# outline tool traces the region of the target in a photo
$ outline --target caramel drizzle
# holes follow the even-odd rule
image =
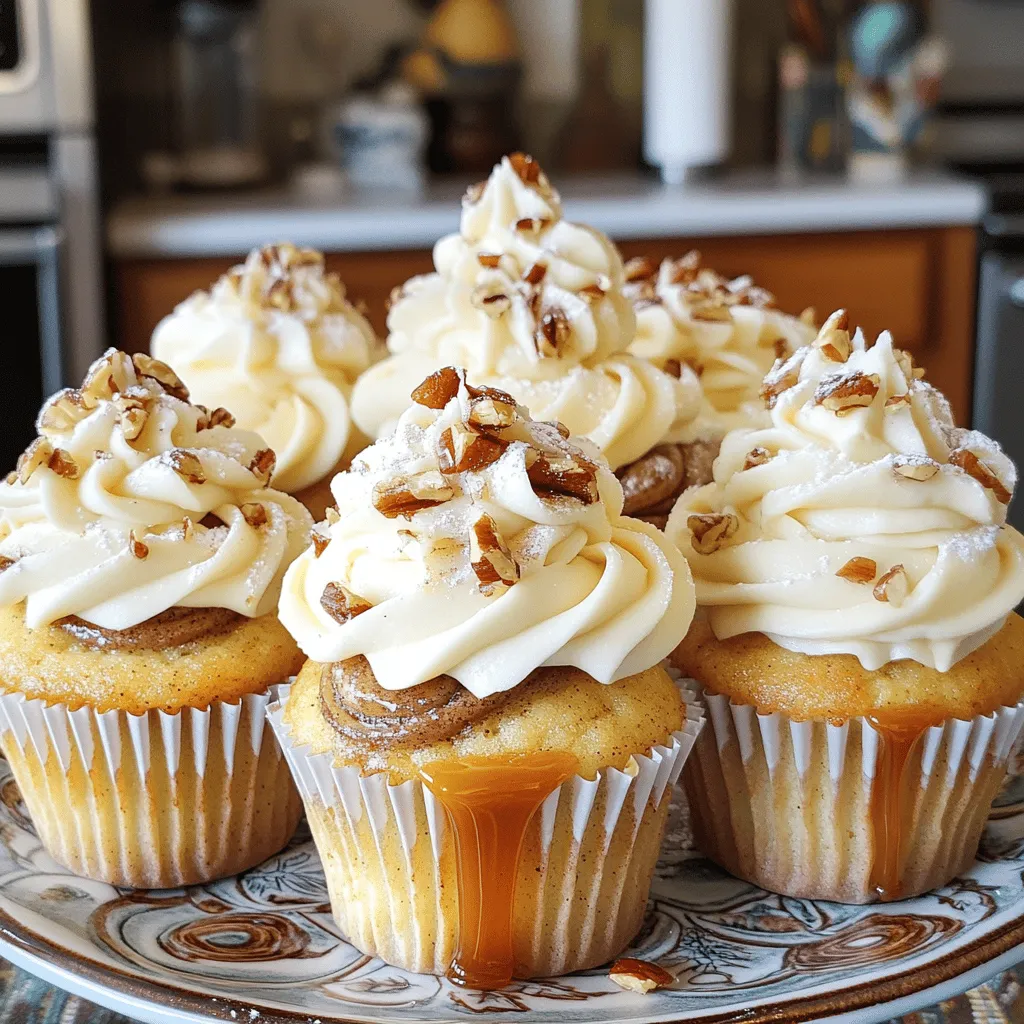
[[[566,752],[551,751],[527,755],[478,757],[431,762],[420,770],[422,780],[442,806],[454,834],[459,914],[458,944],[446,976],[460,986],[486,990],[504,988],[514,977],[514,898],[521,851],[530,820],[547,797],[578,771],[578,758]]]

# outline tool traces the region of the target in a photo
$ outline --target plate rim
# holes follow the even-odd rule
[[[132,1013],[157,1011],[163,1015],[149,1018],[162,1024],[168,1019],[187,1024],[204,1024],[225,1020],[266,1024],[309,1024],[310,1012],[278,1008],[225,995],[210,996],[125,972],[62,947],[24,925],[0,907],[0,951],[13,962],[72,994],[81,994],[67,983],[91,990],[85,998],[118,1012],[124,1012],[124,1003],[130,1004]],[[1024,960],[1024,912],[998,929],[932,963],[895,974],[843,992],[789,999],[782,1003],[764,1005],[744,1014],[745,1024],[810,1024],[823,1020],[832,1024],[881,1022],[963,992]],[[699,1024],[725,1024],[736,1019],[734,1009],[698,1019]],[[323,1024],[366,1024],[356,1017],[316,1014]],[[678,1018],[656,1017],[658,1024],[690,1024],[694,1018],[685,1015]],[[101,994],[116,992],[123,1005],[111,1005],[96,997],[95,989]],[[252,1017],[249,1010],[258,1010],[258,1017]],[[873,1007],[877,1013],[864,1016]]]

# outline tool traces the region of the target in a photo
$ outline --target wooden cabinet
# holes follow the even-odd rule
[[[774,292],[781,307],[795,313],[813,305],[820,319],[841,305],[849,311],[852,323],[863,327],[870,340],[885,328],[891,330],[898,345],[912,351],[917,362],[928,370],[928,379],[949,397],[959,422],[966,423],[969,415],[973,354],[976,242],[971,226],[934,229],[627,241],[620,242],[624,255],[678,256],[694,246],[703,252],[705,263],[728,275],[751,274],[757,282]],[[236,260],[225,259],[125,261],[116,266],[119,344],[130,351],[145,349],[156,322],[196,289],[205,288]],[[411,276],[431,270],[429,251],[329,254],[329,266],[340,274],[351,298],[364,300],[375,327],[383,333],[386,301],[391,289]]]

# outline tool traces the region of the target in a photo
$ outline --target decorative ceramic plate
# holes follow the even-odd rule
[[[948,886],[918,899],[875,907],[852,907],[776,896],[729,877],[691,850],[682,809],[674,808],[647,922],[631,954],[666,965],[678,979],[675,986],[643,997],[621,991],[599,970],[557,979],[516,983],[501,992],[465,991],[437,978],[409,974],[361,954],[343,940],[332,919],[320,864],[309,836],[301,831],[286,851],[239,877],[186,889],[151,891],[124,890],[72,876],[48,857],[35,835],[5,761],[0,760],[0,953],[17,964],[87,999],[147,1022],[241,1021],[247,1024],[470,1021],[481,1016],[531,1024],[542,1022],[745,1021],[799,1022],[821,1019],[869,1024],[939,1001],[980,982],[1024,958],[1024,780],[1014,779],[993,815],[976,865]]]

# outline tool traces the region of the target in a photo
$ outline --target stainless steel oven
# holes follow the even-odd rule
[[[104,345],[101,238],[95,152],[91,42],[88,0],[0,0],[0,293],[3,297],[4,360],[10,374],[2,389],[8,427],[0,433],[0,472],[6,471],[31,427],[33,412],[45,394],[79,378]]]

